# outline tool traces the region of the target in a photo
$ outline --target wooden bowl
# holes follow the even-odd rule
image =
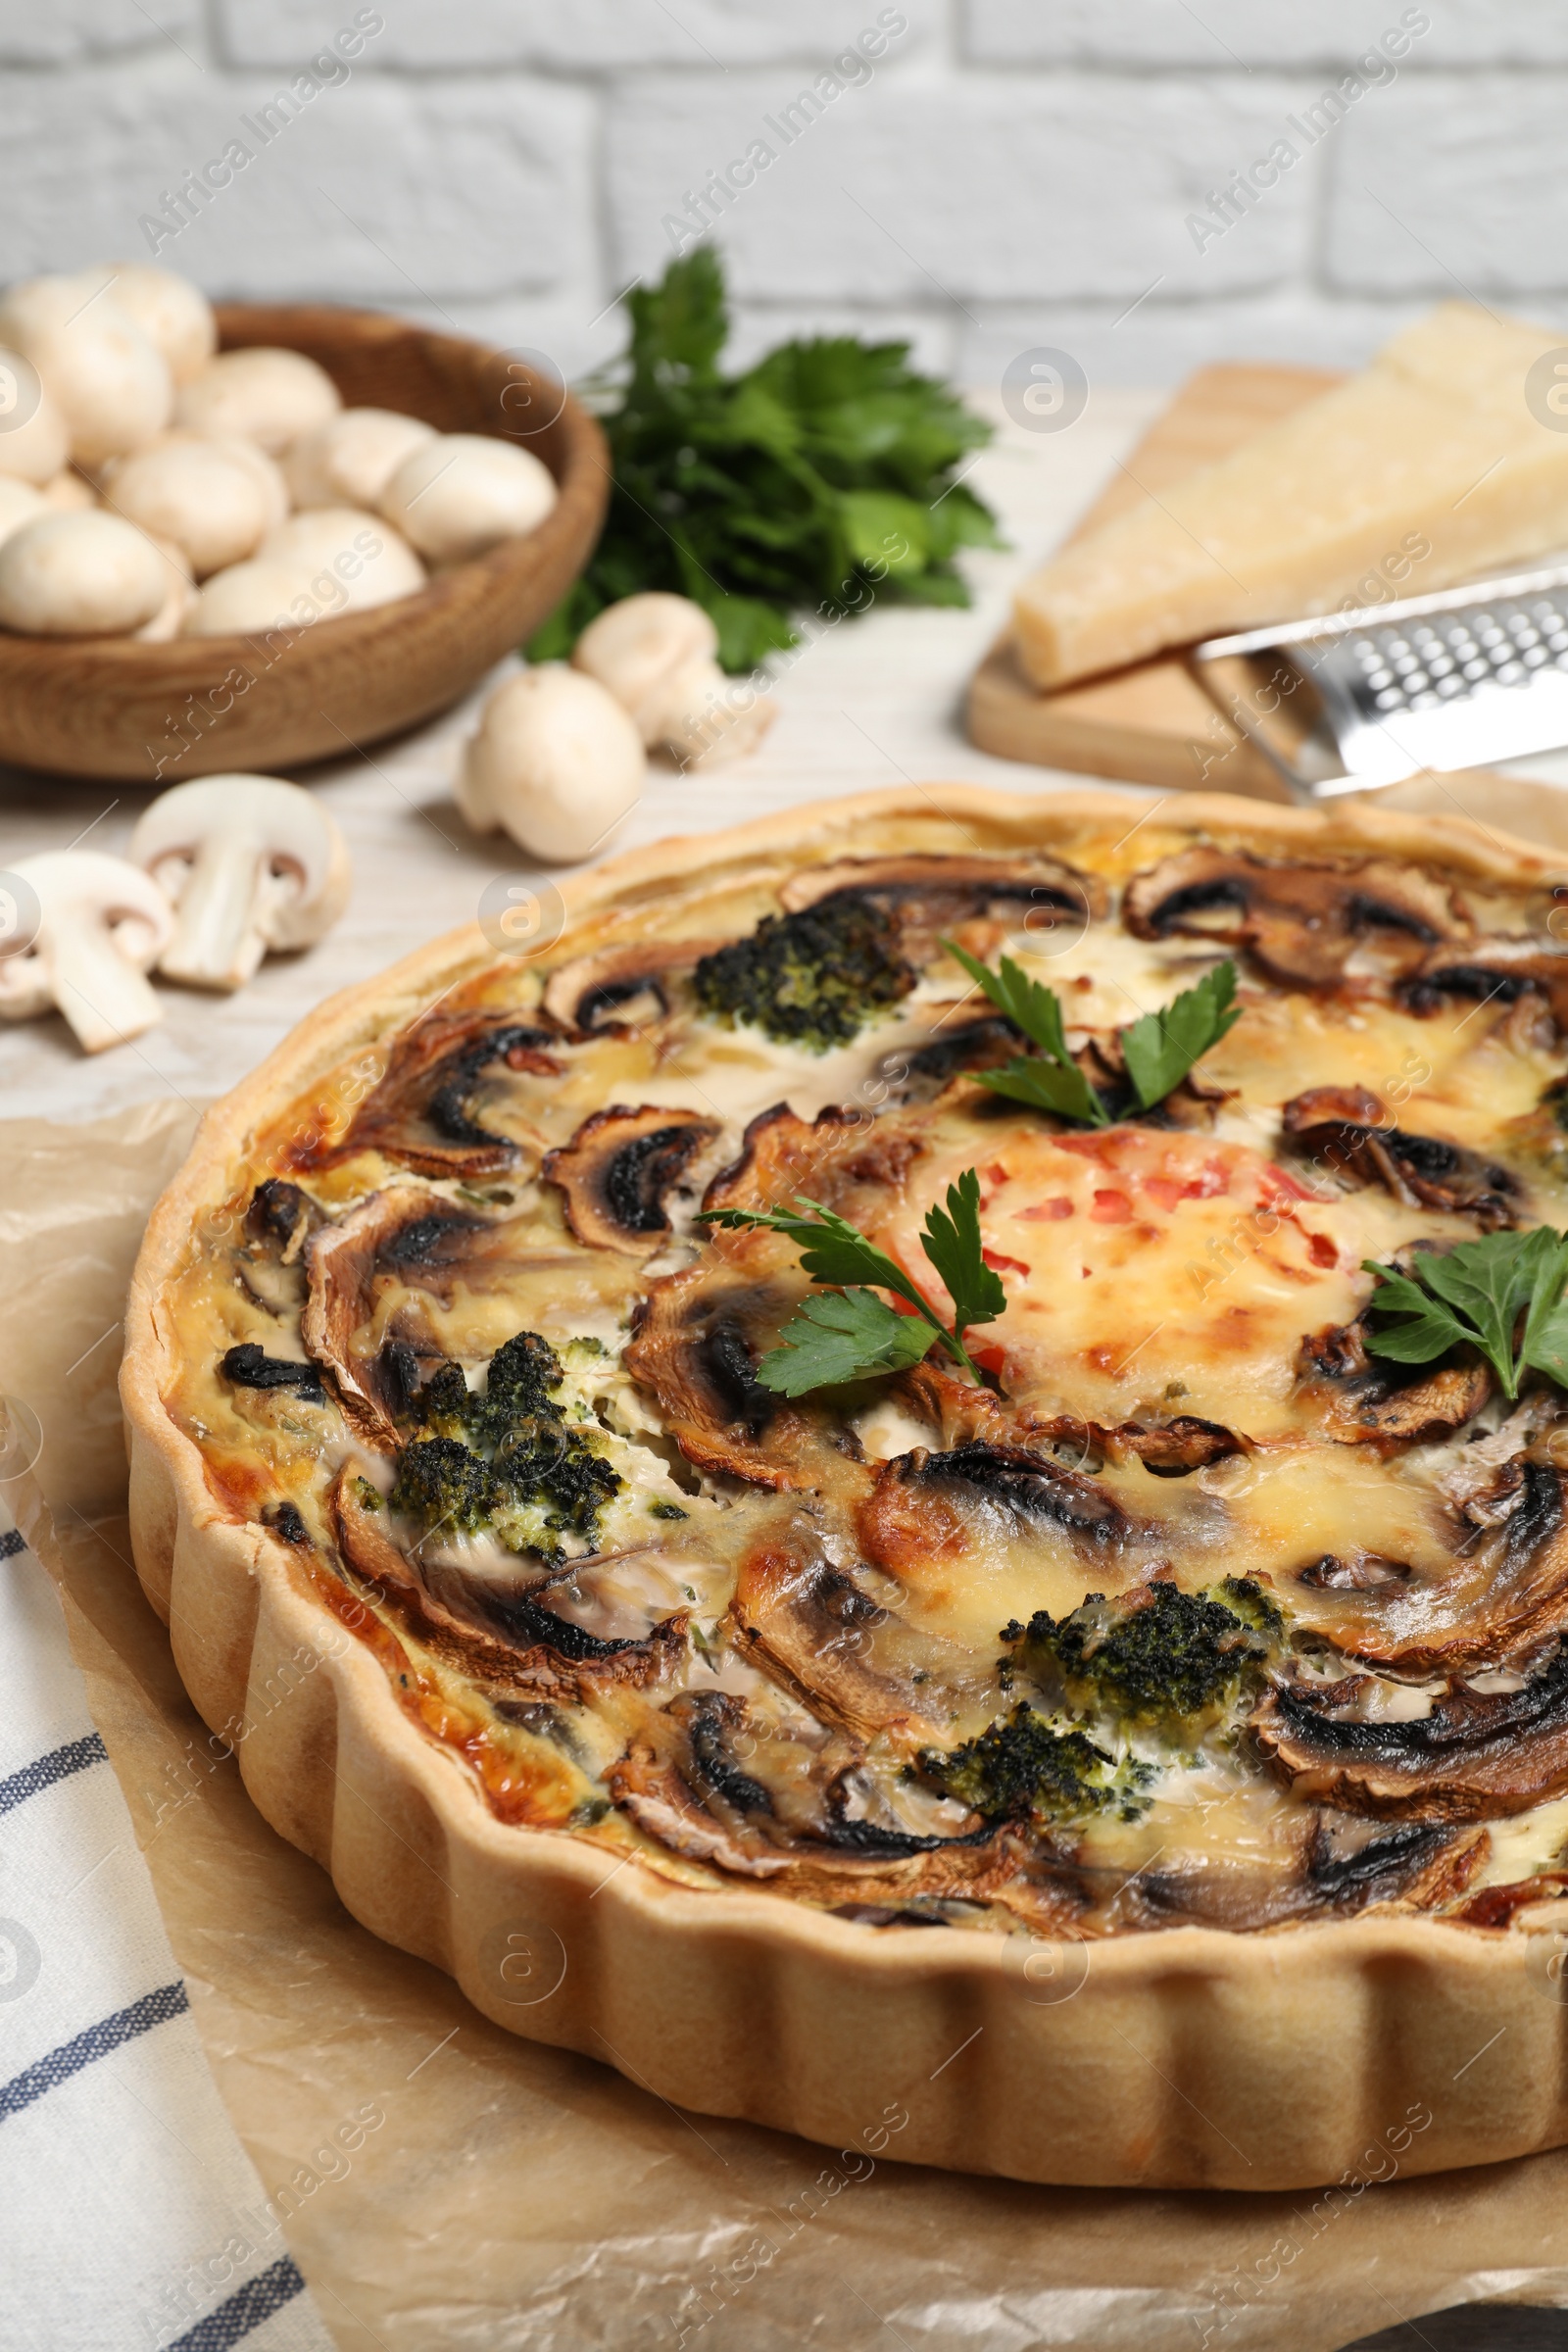
[[[532,450],[554,473],[561,493],[552,512],[533,531],[433,578],[420,593],[385,607],[321,619],[297,635],[184,639],[158,645],[112,639],[67,641],[0,635],[0,760],[48,772],[161,786],[214,771],[286,769],[384,739],[450,706],[546,618],[584,567],[602,528],[611,480],[609,452],[596,422],[559,386],[488,347],[377,314],[320,306],[226,305],[218,310],[221,349],[279,344],[308,354],[330,373],[348,406],[374,406],[416,416],[444,431],[491,433]]]

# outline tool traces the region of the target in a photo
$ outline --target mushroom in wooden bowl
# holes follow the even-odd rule
[[[563,387],[497,350],[381,315],[325,306],[233,305],[218,308],[220,350],[282,349],[300,353],[326,371],[346,407],[416,416],[442,434],[491,437],[539,459],[555,482],[555,501],[534,527],[434,572],[417,591],[368,609],[320,610],[319,616],[230,635],[183,634],[164,643],[120,636],[47,638],[0,632],[0,760],[49,772],[155,784],[217,771],[287,769],[389,737],[450,706],[549,615],[586,564],[602,526],[610,486],[609,455],[597,424]]]

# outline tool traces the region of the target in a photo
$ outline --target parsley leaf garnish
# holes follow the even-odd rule
[[[962,547],[1002,545],[994,517],[957,472],[968,452],[991,439],[991,429],[944,383],[910,367],[908,344],[832,337],[786,341],[738,374],[721,364],[730,326],[721,264],[711,248],[703,244],[669,266],[659,284],[632,287],[622,299],[631,329],[625,358],[589,386],[613,466],[607,525],[581,577],[527,648],[534,662],[565,656],[586,624],[611,603],[636,592],[664,589],[693,599],[712,615],[724,669],[743,672],[796,640],[795,614],[813,612],[829,625],[881,600],[964,607],[970,596],[954,559]]]
[[[1227,959],[1164,1007],[1140,1018],[1120,1034],[1125,1066],[1142,1106],[1147,1109],[1163,1101],[1184,1078],[1197,1061],[1214,1046],[1241,1017],[1241,1007],[1235,1004],[1237,977],[1235,964]]]
[[[952,940],[942,941],[945,948],[1005,1016],[1035,1044],[1046,1058],[1017,1057],[1001,1071],[975,1073],[979,1082],[995,1092],[1089,1125],[1103,1126],[1110,1123],[1102,1102],[1072,1059],[1066,1045],[1061,1004],[1054,991],[1029,977],[1011,958],[1004,956],[996,973]],[[1233,1027],[1242,1010],[1235,1003],[1237,974],[1229,958],[1167,1006],[1140,1018],[1119,1034],[1128,1077],[1140,1108],[1151,1109],[1168,1096],[1197,1061]]]
[[[1526,1232],[1500,1232],[1458,1246],[1446,1253],[1416,1252],[1410,1276],[1369,1259],[1362,1263],[1379,1281],[1368,1311],[1400,1318],[1368,1334],[1367,1348],[1378,1356],[1408,1363],[1428,1362],[1461,1342],[1474,1346],[1491,1364],[1508,1400],[1516,1397],[1523,1371],[1534,1367],[1568,1388],[1568,1303],[1562,1295],[1568,1278],[1568,1235],[1542,1226]]]
[[[1026,974],[1011,958],[1004,956],[996,973],[952,940],[942,941],[947,950],[1006,1017],[1039,1047],[1047,1060],[1017,1057],[1002,1071],[976,1074],[990,1090],[1097,1127],[1109,1124],[1103,1105],[1068,1053],[1060,1003],[1054,993]]]
[[[761,1360],[756,1376],[762,1386],[790,1396],[875,1373],[902,1370],[921,1361],[936,1343],[979,1378],[962,1339],[967,1327],[995,1320],[1005,1308],[1005,1295],[999,1275],[983,1262],[977,1172],[969,1168],[948,1189],[946,1208],[935,1204],[926,1213],[922,1249],[952,1297],[956,1316],[950,1330],[930,1301],[898,1263],[835,1211],[804,1196],[796,1211],[726,1208],[704,1212],[699,1221],[735,1230],[764,1228],[782,1233],[802,1247],[802,1267],[816,1281],[837,1287],[830,1295],[808,1298],[780,1334],[780,1346]],[[915,1309],[912,1315],[900,1314],[864,1285],[892,1291]]]
[[[934,1343],[934,1330],[922,1315],[900,1315],[868,1290],[853,1288],[843,1292],[830,1291],[808,1299],[781,1332],[779,1347],[762,1358],[757,1376],[761,1385],[789,1397],[873,1374],[905,1370],[923,1359]]]

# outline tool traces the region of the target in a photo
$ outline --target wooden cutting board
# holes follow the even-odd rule
[[[1213,705],[1180,655],[1166,656],[1046,694],[1032,685],[1017,663],[1009,630],[999,639],[973,675],[967,703],[968,733],[977,747],[998,757],[1178,791],[1200,788],[1285,803],[1292,797],[1271,765]],[[1075,528],[1068,544],[1209,463],[1344,379],[1338,371],[1252,365],[1219,365],[1200,369],[1187,381]],[[1477,769],[1441,777],[1421,776],[1378,793],[1376,805],[1419,813],[1468,816],[1568,850],[1568,790]]]

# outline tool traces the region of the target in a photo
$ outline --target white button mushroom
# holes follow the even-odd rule
[[[122,262],[98,266],[78,274],[89,287],[100,285],[112,288],[114,300],[164,356],[176,386],[192,379],[207,364],[217,350],[217,324],[210,302],[191,280],[152,265]]]
[[[174,406],[174,422],[202,433],[241,436],[258,442],[270,455],[277,456],[304,434],[315,430],[341,409],[341,397],[327,372],[304,354],[284,348],[257,346],[220,354],[178,391]]]
[[[107,291],[94,291],[90,279],[58,276],[37,278],[11,288],[0,301],[0,342],[21,352],[32,364],[66,422],[72,456],[81,465],[95,466],[141,445],[168,424],[174,391],[167,361]]]
[[[18,351],[0,347],[0,472],[41,486],[62,470],[70,453],[70,441],[64,415],[45,387],[33,364]]]
[[[25,523],[0,545],[0,626],[24,634],[78,637],[129,634],[158,614],[168,594],[168,561],[145,535],[116,515],[97,512],[51,514]]]
[[[317,943],[340,916],[347,903],[353,871],[338,826],[308,791],[281,780],[248,773],[211,776],[174,787],[151,804],[137,823],[130,846],[131,859],[148,871],[175,908],[172,935],[161,952],[160,969],[171,978],[214,989],[236,990],[252,976],[269,951],[297,950]]]
[[[78,512],[91,510],[99,504],[94,490],[82,475],[68,467],[64,469],[42,485],[41,494],[48,509],[55,512]]]
[[[36,904],[37,926],[27,947],[0,960],[0,1017],[23,1020],[59,1007],[84,1050],[91,1054],[143,1033],[163,1017],[162,1004],[144,975],[172,935],[172,917],[166,897],[138,866],[100,852],[72,850],[22,860],[13,871]]]
[[[583,632],[572,655],[573,664],[608,688],[633,716],[649,749],[663,747],[684,766],[716,765],[753,750],[776,717],[776,704],[744,681],[727,681],[716,660],[718,636],[710,616],[692,600],[659,591],[621,599],[596,617]]]
[[[296,631],[313,625],[328,612],[309,591],[307,567],[294,559],[264,559],[257,557],[213,574],[199,589],[182,628],[186,636],[212,637]]]
[[[259,552],[263,559],[298,562],[314,581],[324,580],[321,593],[330,600],[333,591],[341,591],[341,604],[333,609],[367,610],[415,593],[425,585],[425,568],[398,531],[378,515],[343,507],[310,511],[293,516],[269,533]]]
[[[117,514],[151,535],[170,540],[184,551],[198,579],[252,555],[274,519],[274,505],[249,460],[263,454],[236,441],[173,431],[113,465],[102,487],[105,503]]]
[[[554,508],[558,494],[554,478],[539,459],[510,443],[483,435],[454,434],[433,439],[405,459],[390,478],[379,502],[382,512],[420,553],[441,564],[474,559],[507,538],[532,531]]]
[[[348,612],[373,609],[416,593],[426,578],[416,556],[382,518],[342,510],[323,510],[296,516],[267,536],[255,558],[213,574],[203,586],[184,628],[187,635],[211,636],[300,629]]]
[[[182,633],[197,594],[189,560],[184,551],[169,541],[158,539],[154,543],[166,558],[164,603],[150,620],[133,633],[134,641],[144,643],[171,642]]]
[[[375,508],[396,468],[417,448],[437,438],[433,427],[416,417],[372,407],[347,409],[292,446],[283,466],[296,508]]]
[[[487,700],[478,729],[466,745],[455,791],[463,814],[477,831],[505,829],[526,853],[549,861],[574,861],[588,857],[628,814],[640,798],[647,766],[638,730],[613,697],[593,680],[561,664],[544,664],[506,681]]]
[[[30,484],[12,476],[0,474],[0,543],[26,523],[48,514],[51,510],[42,493]]]

